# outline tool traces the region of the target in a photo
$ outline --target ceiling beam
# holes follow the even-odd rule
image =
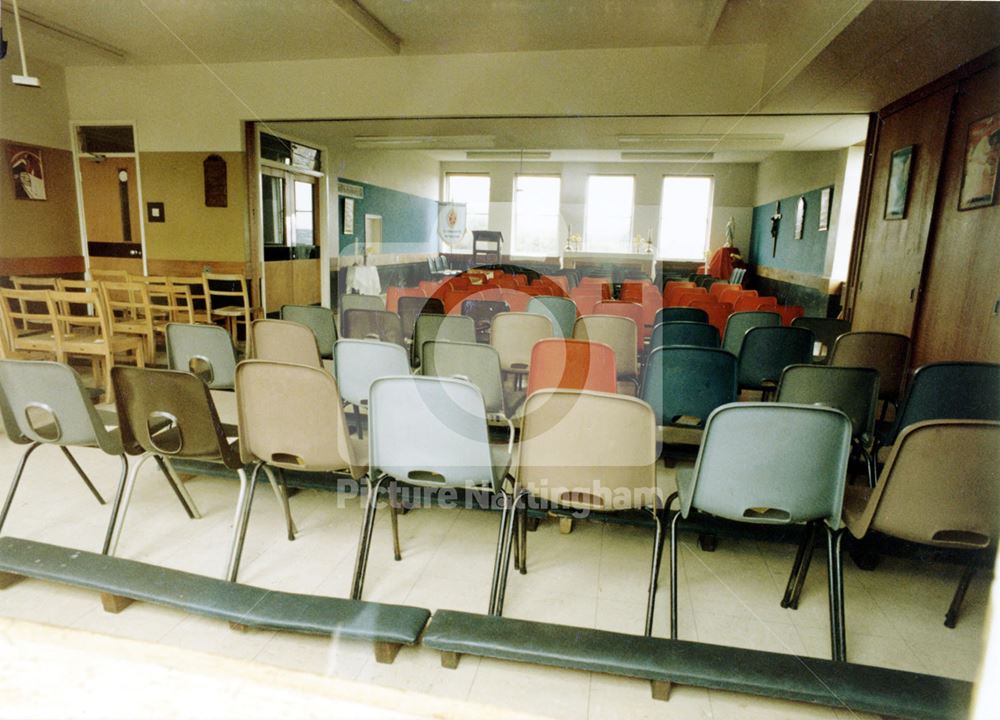
[[[91,50],[96,50],[118,60],[125,60],[129,57],[126,51],[85,34],[54,22],[34,13],[19,8],[19,14],[22,21],[62,38],[72,40],[87,46]],[[3,7],[2,12],[13,18],[13,12],[7,7]]]
[[[357,0],[331,0],[329,1],[359,28],[394,55],[400,55],[402,42],[400,38],[390,31],[378,18],[373,15]]]

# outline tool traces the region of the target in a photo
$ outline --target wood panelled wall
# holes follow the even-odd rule
[[[972,121],[1000,110],[1000,51],[995,51],[914,94],[913,102],[902,101],[881,112],[870,187],[868,212],[856,274],[852,279],[853,298],[850,311],[854,329],[904,333],[913,339],[912,366],[943,360],[956,359],[1000,362],[1000,317],[993,314],[994,305],[1000,298],[1000,210],[997,205],[961,212],[957,211],[968,126]],[[914,144],[906,217],[901,220],[884,220],[891,152]]]

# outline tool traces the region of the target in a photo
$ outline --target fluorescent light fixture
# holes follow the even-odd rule
[[[548,160],[551,156],[551,151],[497,151],[470,151],[466,152],[466,159],[471,160],[511,160],[515,161],[526,160]]]
[[[661,145],[679,145],[684,146],[697,145],[701,146],[710,145],[750,147],[774,147],[780,145],[784,138],[784,134],[696,133],[691,134],[673,133],[665,134],[625,134],[617,136],[618,144],[623,146],[636,145],[656,146]]]
[[[354,148],[411,148],[444,149],[488,148],[494,147],[495,139],[494,135],[451,135],[423,136],[416,135],[412,136],[356,136],[353,141]]]
[[[674,161],[709,161],[713,159],[715,153],[707,152],[691,152],[651,151],[620,151],[620,160],[651,160]]]
[[[354,146],[358,148],[373,147],[403,147],[424,146],[433,145],[437,139],[432,136],[358,136],[354,138]]]

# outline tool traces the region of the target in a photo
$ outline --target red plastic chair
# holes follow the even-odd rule
[[[425,280],[419,282],[418,286],[422,291],[425,297],[431,297],[440,287],[443,283],[443,281],[435,281]]]
[[[415,288],[406,288],[394,286],[389,286],[386,291],[386,310],[392,312],[398,312],[398,299],[401,297],[417,297],[421,298],[425,296],[423,291],[419,287]]]
[[[740,291],[742,288],[739,284],[721,283],[712,283],[709,289],[709,295],[718,301],[723,301],[721,296],[723,292],[734,290]]]
[[[615,354],[612,348],[606,344],[580,340],[548,338],[536,342],[532,349],[528,378],[527,395],[542,389],[556,388],[589,390],[614,393],[617,389]]]
[[[527,275],[522,273],[518,273],[511,276],[517,284],[519,286],[525,286],[529,285]]]
[[[745,290],[738,286],[731,286],[720,292],[716,299],[720,302],[728,303],[735,306],[736,302],[743,296],[757,296],[757,292],[754,290]]]
[[[663,307],[676,306],[673,302],[674,295],[681,290],[696,287],[696,283],[689,281],[667,281],[664,287],[663,296]]]
[[[689,306],[692,301],[696,300],[711,299],[706,288],[699,287],[687,288],[676,291],[673,297],[673,305],[682,307]]]
[[[752,309],[757,310],[765,310],[775,308],[779,305],[776,297],[770,296],[759,296],[757,299],[757,305]]]
[[[783,326],[784,325],[789,327],[794,319],[804,316],[805,312],[803,307],[795,305],[785,306],[778,305],[777,311],[782,317]]]
[[[601,301],[594,306],[592,314],[614,315],[629,318],[635,323],[637,330],[637,350],[642,350],[643,346],[644,335],[643,331],[644,325],[644,311],[643,306],[636,303],[624,301]]]
[[[602,299],[608,300],[612,297],[610,281],[605,278],[587,277],[583,277],[577,287],[587,289],[594,288],[598,288],[601,294]]]
[[[590,292],[586,289],[582,291],[578,288],[574,288],[570,293],[570,298],[576,303],[578,311],[578,316],[594,314],[594,307],[597,303],[602,301],[600,294]]]
[[[531,296],[527,294],[519,289],[505,289],[500,290],[502,300],[508,304],[511,312],[526,312]]]
[[[619,294],[619,299],[631,302],[642,303],[645,288],[650,285],[649,281],[629,281],[627,280],[622,282]]]
[[[760,297],[755,293],[752,295],[745,293],[738,298],[734,305],[734,312],[751,311],[755,310],[758,308],[760,301]]]
[[[550,283],[556,285],[565,292],[568,293],[570,288],[569,289],[568,279],[564,276],[554,276],[542,275],[535,282]]]
[[[694,301],[688,306],[703,309],[708,315],[708,322],[719,331],[720,338],[724,335],[725,327],[729,317],[734,311],[733,306],[727,303],[714,302],[709,298]]]
[[[461,305],[464,300],[475,294],[475,291],[465,290],[450,290],[445,292],[441,296],[440,291],[438,297],[441,297],[446,314],[461,314]]]

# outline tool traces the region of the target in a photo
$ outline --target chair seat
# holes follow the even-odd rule
[[[213,316],[228,317],[238,317],[243,315],[250,310],[241,306],[226,306],[219,308],[213,308],[212,313]]]

